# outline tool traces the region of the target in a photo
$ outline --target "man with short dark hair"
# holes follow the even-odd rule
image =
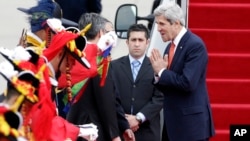
[[[126,113],[126,117],[130,125],[130,127],[134,132],[136,141],[160,141],[160,111],[163,105],[163,95],[156,89],[152,83],[154,76],[154,72],[148,57],[145,54],[147,48],[149,44],[149,34],[148,30],[144,25],[140,24],[134,24],[129,27],[126,41],[129,51],[129,55],[121,57],[111,62],[111,69],[114,75],[113,76],[115,80],[115,85],[121,100],[121,105]]]

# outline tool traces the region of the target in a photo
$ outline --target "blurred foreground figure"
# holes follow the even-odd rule
[[[27,48],[20,47],[12,52],[6,49],[1,49],[1,54],[9,61],[13,64],[16,71],[30,71],[38,81],[30,84],[36,84],[38,89],[36,90],[28,84],[24,90],[18,87],[20,91],[24,93],[21,98],[18,98],[19,107],[15,109],[21,109],[21,112],[24,118],[24,122],[23,126],[24,136],[29,140],[35,140],[39,141],[46,140],[56,141],[61,140],[76,140],[77,136],[82,137],[88,140],[95,140],[98,136],[98,132],[97,127],[93,124],[73,125],[57,115],[56,99],[54,87],[57,86],[56,76],[60,76],[60,73],[64,73],[70,69],[76,60],[88,68],[90,67],[88,63],[84,58],[82,51],[85,46],[86,42],[85,38],[81,34],[77,34],[65,31],[61,24],[58,24],[58,19],[54,22],[48,22],[52,29],[57,29],[56,34],[53,38],[49,47],[41,52],[37,52],[36,47],[25,47]],[[26,98],[32,102],[26,102],[24,96],[30,96]]]

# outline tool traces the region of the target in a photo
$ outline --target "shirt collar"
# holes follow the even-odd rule
[[[182,27],[181,31],[179,33],[176,37],[173,42],[174,42],[175,46],[177,47],[181,39],[187,31],[188,30],[184,27]]]
[[[131,65],[134,60],[138,60],[140,63],[141,65],[143,61],[145,57],[145,56],[144,54],[141,58],[137,59],[133,58],[129,53],[129,57],[130,63]]]

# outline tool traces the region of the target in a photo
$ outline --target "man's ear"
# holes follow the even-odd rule
[[[174,22],[175,27],[177,27],[181,25],[180,21],[178,20]]]
[[[147,45],[151,44],[150,43],[150,39],[145,40],[147,41]]]
[[[99,39],[104,33],[102,30],[100,30],[97,35]]]
[[[129,41],[129,39],[126,39],[126,44],[128,47]]]

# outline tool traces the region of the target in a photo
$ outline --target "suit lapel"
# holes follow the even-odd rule
[[[184,34],[184,35],[180,41],[176,49],[173,59],[171,64],[170,69],[174,69],[172,68],[174,67],[176,63],[179,58],[179,54],[180,55],[182,51],[185,46],[185,43],[188,38],[189,38],[190,34],[191,34],[189,30]],[[169,52],[169,49],[168,50]]]
[[[131,66],[128,55],[126,58],[125,56],[121,62],[121,71],[123,71],[128,77],[131,82],[134,82],[131,69]],[[136,82],[144,76],[145,74],[149,69],[148,69],[150,66],[151,65],[149,60],[145,55],[145,58],[142,63],[141,67],[138,73],[137,77],[135,81]]]
[[[123,58],[121,62],[121,71],[122,71],[127,75],[131,82],[132,81],[133,83],[133,80],[134,82],[132,73],[131,69],[131,65],[129,59],[129,57],[127,56]]]
[[[145,73],[149,70],[150,64],[150,62],[148,58],[147,57],[146,55],[143,61],[140,69],[138,73],[137,77],[135,81],[136,82],[143,77]]]

